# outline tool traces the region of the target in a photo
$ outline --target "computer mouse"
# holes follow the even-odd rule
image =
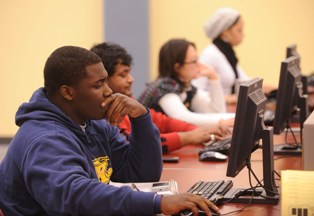
[[[193,212],[191,210],[187,209],[182,211],[181,212],[181,213],[177,215],[184,216],[194,216]],[[206,214],[203,210],[199,209],[198,210],[198,216],[206,216]],[[219,212],[215,212],[215,211],[211,209],[210,211],[211,211],[212,216],[220,216],[220,213]]]
[[[219,152],[210,151],[206,151],[199,155],[199,160],[202,161],[226,161],[228,157],[225,155]]]

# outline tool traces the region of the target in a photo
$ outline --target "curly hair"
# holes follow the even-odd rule
[[[115,70],[115,66],[120,63],[120,64],[128,66],[131,66],[133,60],[131,55],[122,47],[119,45],[115,43],[109,43],[104,42],[96,45],[91,48],[91,51],[97,54],[101,59],[107,72],[109,77],[113,75]]]
[[[55,50],[48,58],[45,65],[44,70],[44,86],[47,94],[51,96],[55,94],[60,87],[60,86],[65,85],[73,86],[83,79],[87,77],[86,67],[95,64],[100,63],[101,59],[94,53],[86,49],[80,47],[72,46],[64,46]]]

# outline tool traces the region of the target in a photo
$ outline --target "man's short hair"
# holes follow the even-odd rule
[[[86,49],[80,47],[72,46],[64,46],[55,50],[48,58],[45,65],[44,70],[44,85],[48,95],[52,95],[56,93],[60,86],[65,85],[69,85],[69,86],[77,84],[81,80],[87,77],[86,67],[101,62],[101,59],[94,53]]]

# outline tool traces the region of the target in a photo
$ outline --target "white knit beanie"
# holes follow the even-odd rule
[[[221,8],[214,12],[214,13],[204,24],[204,29],[206,34],[209,38],[214,39],[218,37],[223,31],[231,27],[239,16],[240,16],[240,13],[236,10],[231,8],[223,7],[225,8]]]

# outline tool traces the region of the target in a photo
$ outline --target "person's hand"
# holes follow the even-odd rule
[[[227,121],[223,123],[216,129],[212,129],[214,134],[217,134],[216,130],[218,130],[220,133],[222,137],[222,139],[226,139],[226,138],[231,136],[232,135],[232,131],[230,129],[234,124],[234,118],[230,119],[226,120]]]
[[[222,127],[216,128],[209,128],[211,129],[204,127],[199,127],[193,130],[184,132],[180,132],[178,133],[181,141],[181,145],[183,146],[189,144],[201,144],[205,142],[211,141],[214,137],[215,140],[221,140],[227,138],[225,137],[231,134],[231,131],[228,129]]]
[[[193,215],[198,215],[198,209],[202,210],[209,216],[211,215],[210,210],[211,209],[218,212],[218,207],[216,206],[211,202],[207,199],[196,195],[187,193],[183,193],[183,194],[170,195],[166,196],[164,195],[161,199],[161,213],[165,214],[166,215],[170,215],[178,213],[183,210],[188,209],[189,209],[195,214]]]
[[[205,76],[210,80],[217,80],[219,77],[217,73],[216,72],[213,67],[200,63],[200,69],[199,76]]]
[[[216,128],[212,128],[211,127],[210,132],[213,136],[214,140],[223,140],[231,136],[232,133],[228,126],[223,126],[225,125],[221,126],[220,126]],[[212,137],[211,138],[212,140]]]
[[[220,128],[224,130],[228,130],[228,128],[233,127],[235,118],[230,118],[228,119],[223,119],[218,122],[220,123],[218,123]]]
[[[147,111],[145,107],[136,100],[125,95],[119,93],[115,93],[108,97],[102,102],[101,106],[105,108],[106,110],[105,115],[105,119],[111,124],[116,126],[117,125],[123,120],[126,115],[128,115],[133,118],[136,118],[147,113]]]
[[[238,97],[238,95],[236,94],[232,94],[230,95],[225,95],[225,100],[227,104],[232,105],[236,105]]]

